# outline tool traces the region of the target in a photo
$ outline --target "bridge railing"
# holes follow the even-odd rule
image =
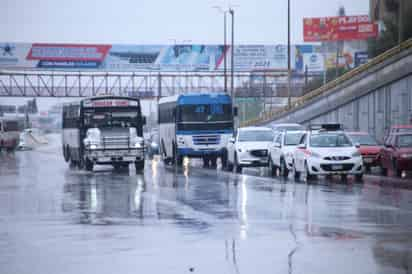
[[[302,106],[306,104],[313,99],[318,97],[324,95],[336,87],[349,80],[353,78],[384,62],[390,58],[408,49],[412,48],[412,38],[398,45],[375,57],[365,64],[353,69],[339,77],[316,89],[296,99],[292,102],[290,107],[288,106],[272,111],[265,112],[260,118],[248,120],[241,123],[241,126],[250,126],[264,123],[269,122],[275,118],[283,114],[293,110]]]

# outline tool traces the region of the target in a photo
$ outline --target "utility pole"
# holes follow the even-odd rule
[[[288,32],[288,47],[287,51],[288,65],[288,106],[290,109],[291,105],[291,47],[290,42],[291,44],[290,37],[290,0],[288,0],[288,16],[287,14],[288,22],[287,26]]]
[[[226,56],[227,50],[227,13],[228,12],[224,11],[224,47],[223,51],[224,57],[224,90],[227,94],[227,54]]]
[[[341,47],[343,50],[343,47],[344,41],[337,41],[336,44],[336,64],[335,73],[335,77],[336,79],[339,75],[339,70],[338,72],[339,65],[339,60]],[[338,14],[338,16],[345,16],[345,9],[342,5],[339,9]]]
[[[232,22],[231,27],[231,93],[232,99],[235,95],[234,84],[234,49],[235,51],[234,46],[234,9],[230,7],[229,12],[231,15]]]

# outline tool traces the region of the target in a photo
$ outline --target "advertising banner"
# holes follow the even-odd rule
[[[333,17],[311,18],[304,18],[303,23],[304,41],[307,42],[335,41],[356,40],[362,40],[373,37],[376,37],[378,33],[378,28],[377,24],[370,22],[368,15],[361,15],[357,16],[339,16]]]
[[[224,56],[227,56],[227,68],[230,69],[231,59],[231,48],[218,45],[187,44],[183,45],[125,45],[85,44],[54,44],[36,43],[32,44],[20,43],[0,43],[0,69],[50,70],[97,71],[120,71],[128,72],[132,71],[175,72],[183,71],[196,72],[222,72],[224,68]],[[234,51],[235,61],[234,66],[236,71],[241,72],[266,71],[283,71],[287,69],[287,45],[236,45]],[[309,73],[317,73],[323,70],[329,59],[324,60],[320,45],[292,45],[291,50],[291,67],[295,74],[304,73],[307,66]],[[365,48],[349,52],[348,60],[354,60],[354,53],[358,51],[365,51]]]
[[[39,68],[99,68],[104,60],[112,45],[92,45],[70,44],[33,44],[26,58],[28,60],[38,61],[37,66]]]
[[[369,57],[368,52],[356,52],[355,55],[355,67],[359,66],[368,62],[369,61]]]

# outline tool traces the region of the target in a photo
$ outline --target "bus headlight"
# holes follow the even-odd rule
[[[132,145],[134,142],[134,147],[137,148],[143,148],[144,146],[144,139],[140,137],[135,137],[133,140]]]

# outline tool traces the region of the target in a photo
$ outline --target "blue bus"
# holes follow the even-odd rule
[[[206,94],[195,93],[191,94],[184,94],[161,98],[159,101],[159,131],[160,151],[162,159],[167,163],[181,165],[184,157],[195,158],[202,158],[205,166],[216,166],[217,158],[221,159],[223,168],[226,168],[227,158],[227,145],[234,132],[234,118],[237,114],[237,109],[233,107],[232,100],[230,96],[225,93],[208,93]]]

